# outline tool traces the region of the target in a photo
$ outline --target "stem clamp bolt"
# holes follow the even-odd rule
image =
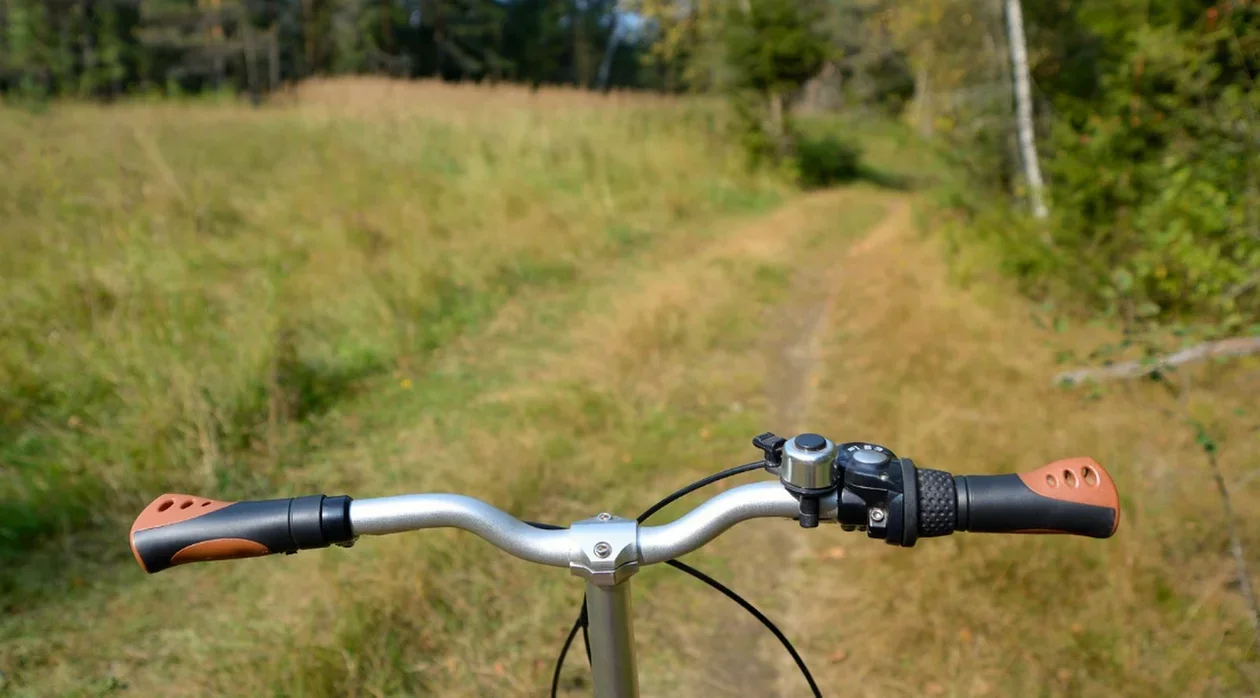
[[[606,542],[599,542],[594,546],[593,551],[598,558],[606,558],[611,554],[612,550],[611,546]]]

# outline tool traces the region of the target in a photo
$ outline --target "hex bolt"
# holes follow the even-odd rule
[[[593,551],[598,558],[606,558],[611,554],[612,550],[610,544],[606,542],[599,542],[594,546]]]
[[[598,514],[597,519],[602,522],[606,522],[612,519],[612,515],[606,512]]]
[[[881,509],[872,509],[869,514],[871,521],[876,522],[880,522],[884,520],[885,516],[885,511]]]

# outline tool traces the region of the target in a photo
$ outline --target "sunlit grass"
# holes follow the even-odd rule
[[[160,491],[183,490],[223,498],[325,491],[365,496],[438,489],[476,494],[512,512],[564,522],[600,507],[631,510],[648,504],[647,483],[667,487],[721,464],[757,430],[755,354],[738,352],[759,337],[742,293],[762,262],[738,245],[738,216],[771,208],[784,191],[778,183],[746,172],[707,107],[661,100],[540,95],[522,103],[482,89],[484,108],[431,109],[429,100],[452,97],[446,86],[409,86],[415,107],[343,108],[364,89],[352,81],[260,111],[229,105],[58,106],[49,116],[4,112],[0,130],[8,180],[2,201],[5,232],[3,503],[5,623],[0,629],[0,669],[18,695],[153,689],[165,695],[369,695],[432,690],[446,695],[537,691],[572,598],[573,580],[561,571],[533,569],[451,532],[363,543],[355,550],[191,568],[144,579],[125,549],[127,517]],[[660,268],[682,264],[662,285]]]
[[[615,258],[674,235],[675,226],[722,212],[759,208],[775,200],[778,188],[743,172],[704,110],[661,100],[573,97],[563,92],[522,97],[519,91],[422,86],[402,88],[417,110],[401,110],[367,81],[305,87],[297,104],[257,110],[229,105],[58,106],[45,116],[0,111],[0,157],[5,175],[1,192],[3,302],[0,312],[0,453],[7,475],[0,482],[0,552],[20,551],[44,534],[73,531],[114,512],[133,511],[147,494],[164,487],[210,490],[233,496],[275,490],[319,443],[339,406],[373,377],[421,370],[428,353],[479,322],[524,288],[574,284],[596,260]]]
[[[819,600],[843,612],[806,616],[796,629],[813,656],[844,658],[821,668],[827,681],[861,685],[868,695],[1026,696],[1210,696],[1254,694],[1257,679],[1253,635],[1227,546],[1226,524],[1203,450],[1177,414],[1183,410],[1208,423],[1223,445],[1220,459],[1253,571],[1260,561],[1260,488],[1248,474],[1260,469],[1254,433],[1246,428],[1260,387],[1253,369],[1208,366],[1190,370],[1191,400],[1180,405],[1159,386],[1141,382],[1109,386],[1099,395],[1088,389],[1066,390],[1052,386],[1056,352],[1065,348],[1088,351],[1108,337],[1101,331],[1082,329],[1059,333],[1033,322],[1034,308],[990,275],[974,274],[969,291],[951,282],[938,241],[915,233],[908,213],[902,224],[854,249],[836,291],[843,300],[833,335],[817,415],[819,426],[849,438],[883,442],[921,466],[962,473],[1023,472],[1061,458],[1092,455],[1114,475],[1124,509],[1118,535],[1106,541],[1066,537],[957,534],[949,539],[922,539],[913,550],[892,549],[860,538],[815,540],[814,555],[801,565],[801,574],[824,574],[836,580]]]
[[[1151,385],[1118,386],[1100,400],[1050,387],[1056,349],[1091,347],[1096,332],[1036,333],[1028,304],[976,269],[960,289],[934,238],[917,233],[912,196],[865,185],[801,197],[743,169],[712,106],[644,96],[355,80],[306,84],[261,111],[229,104],[58,105],[47,115],[0,110],[0,673],[0,695],[539,696],[581,590],[575,577],[504,556],[469,534],[446,531],[363,540],[353,549],[180,568],[145,578],[124,545],[129,518],[156,493],[176,489],[219,498],[342,492],[361,497],[430,490],[471,493],[521,517],[563,523],[606,509],[630,516],[694,477],[756,457],[748,439],[765,429],[787,430],[773,384],[791,336],[786,317],[829,295],[801,424],[842,439],[878,440],[923,466],[962,472],[1024,471],[1063,456],[1095,455],[1121,486],[1124,521],[1114,540],[960,535],[899,551],[860,535],[760,521],[771,537],[727,536],[695,557],[771,613],[803,651],[823,686],[869,695],[1250,695],[1258,677],[1214,493],[1192,435],[1161,411],[1166,397]],[[729,602],[654,567],[635,578],[644,695],[744,695],[722,666],[782,658],[777,646],[727,637],[743,654],[717,655]],[[1253,373],[1200,372],[1189,409],[1224,434],[1222,460],[1253,567],[1259,569],[1255,438],[1232,416],[1258,392]],[[887,184],[943,175],[901,129],[839,124],[868,153],[868,179]],[[591,692],[579,647],[564,681],[567,696]],[[783,695],[804,688],[783,660]],[[802,545],[745,550],[781,534]]]

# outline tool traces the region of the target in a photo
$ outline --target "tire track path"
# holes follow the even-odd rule
[[[810,250],[799,269],[794,271],[786,297],[763,322],[776,330],[770,333],[765,350],[767,368],[765,389],[772,422],[768,429],[785,436],[811,429],[811,419],[823,371],[823,351],[840,298],[833,277],[842,272],[844,263],[862,261],[881,241],[910,223],[908,203],[902,199],[892,199],[885,218],[856,241],[849,235],[823,241],[816,250]],[[807,661],[818,665],[820,658],[807,650],[808,640],[794,631],[803,615],[818,611],[805,605],[808,568],[801,559],[809,554],[804,532],[780,525],[739,525],[723,536],[723,550],[730,550],[730,579],[738,580],[735,586],[781,628]],[[809,695],[802,676],[780,644],[756,620],[730,606],[730,602],[721,598],[722,611],[716,614],[704,654],[713,658],[706,681],[693,681],[686,695],[715,695],[768,697]],[[748,477],[740,482],[764,478]]]

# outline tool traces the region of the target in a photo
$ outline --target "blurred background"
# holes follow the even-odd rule
[[[1255,574],[1260,562],[1260,194],[1260,4],[1247,0],[734,0],[0,0],[0,696],[546,696],[553,659],[582,596],[570,575],[514,560],[465,533],[442,531],[362,541],[353,549],[183,567],[149,578],[136,566],[125,539],[133,516],[163,491],[227,500],[321,493],[367,497],[428,490],[471,493],[521,517],[563,524],[606,509],[629,517],[694,478],[758,457],[749,440],[765,430],[880,442],[922,466],[958,472],[1020,472],[1067,456],[1092,455],[1117,479],[1123,522],[1112,540],[965,534],[896,550],[856,533],[749,522],[687,559],[760,605],[796,643],[829,696],[1260,696]],[[726,600],[665,568],[636,578],[637,625],[644,695],[800,696],[807,688],[777,644]],[[578,648],[563,673],[563,695],[590,695],[589,672]]]

